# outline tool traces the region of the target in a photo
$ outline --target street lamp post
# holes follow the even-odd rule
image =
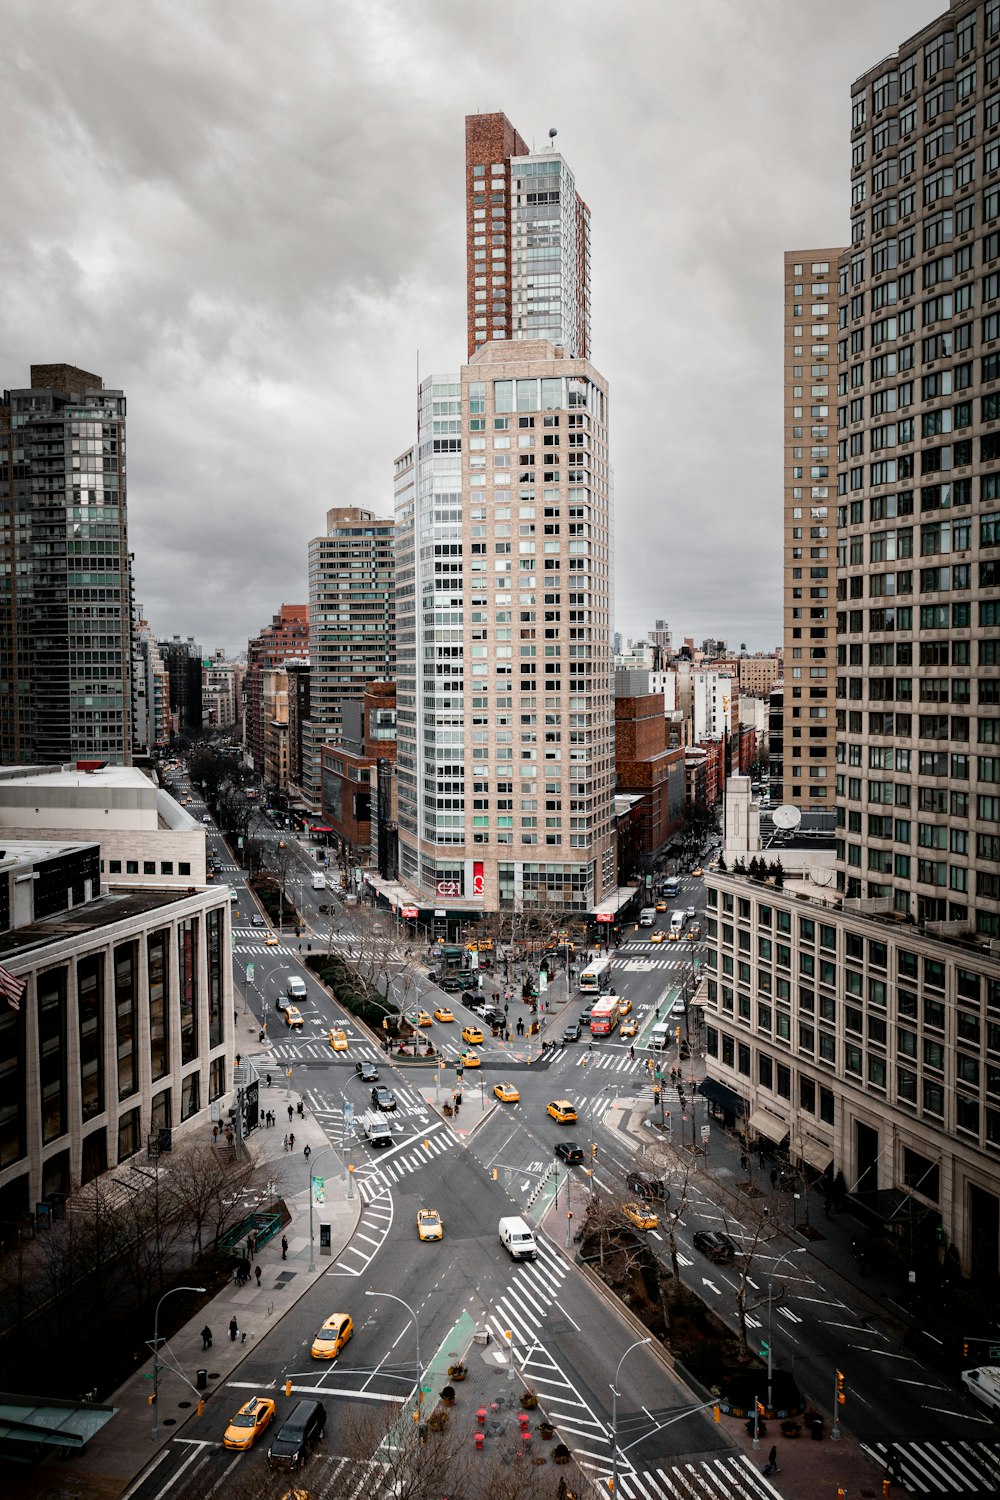
[[[773,1411],[773,1348],[772,1325],[772,1298],[773,1278],[782,1261],[794,1253],[805,1253],[807,1246],[798,1246],[785,1251],[778,1259],[768,1274],[768,1320],[767,1379],[768,1411]]]
[[[626,1358],[635,1348],[652,1343],[652,1337],[646,1337],[632,1343],[624,1352],[619,1362],[611,1388],[613,1396],[612,1425],[612,1473],[610,1487],[612,1494],[617,1494],[618,1450],[617,1403],[619,1393],[618,1388],[618,1382],[621,1369]]]
[[[158,1386],[159,1364],[158,1357],[159,1343],[158,1326],[159,1312],[163,1301],[169,1296],[179,1292],[187,1292],[204,1293],[207,1288],[201,1287],[178,1286],[169,1290],[161,1296],[157,1303],[154,1315],[153,1364],[153,1393],[152,1406],[153,1410],[151,1440],[154,1442],[158,1440]]]
[[[422,1401],[421,1381],[422,1377],[422,1367],[420,1353],[420,1346],[419,1323],[412,1307],[403,1299],[395,1294],[368,1289],[365,1296],[371,1296],[387,1298],[401,1304],[409,1314],[415,1328],[417,1368],[417,1406],[418,1412]]]
[[[318,1161],[324,1154],[332,1153],[337,1155],[334,1147],[330,1146],[322,1149],[307,1161],[308,1177],[310,1256],[308,1270],[314,1273],[316,1269],[314,1247],[313,1181],[313,1167],[314,1161]]]

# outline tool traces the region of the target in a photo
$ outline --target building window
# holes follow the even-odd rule
[[[114,969],[116,1031],[118,1062],[118,1096],[120,1101],[135,1093],[138,1087],[136,1052],[138,1025],[138,1011],[136,969],[136,943],[128,943],[114,950],[113,963]]]
[[[77,964],[77,987],[80,1053],[81,1101],[82,1120],[85,1124],[104,1111],[104,955],[90,955]]]
[[[166,931],[149,934],[147,942],[147,976],[149,1012],[151,1077],[154,1082],[166,1076],[170,1072],[169,1034],[168,935]]]

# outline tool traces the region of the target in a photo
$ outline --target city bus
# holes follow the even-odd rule
[[[611,978],[609,971],[611,958],[606,956],[595,960],[581,973],[579,981],[580,992],[601,993],[610,988]]]
[[[666,879],[663,885],[662,890],[663,895],[667,898],[676,896],[679,892],[679,879],[675,876],[671,876]]]

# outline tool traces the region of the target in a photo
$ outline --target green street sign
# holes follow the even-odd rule
[[[143,1378],[147,1380],[153,1380],[154,1377],[152,1372],[143,1372]]]
[[[767,1341],[761,1340],[759,1350],[760,1355],[766,1357],[769,1352],[769,1345]]]
[[[425,1395],[430,1394],[432,1388],[429,1386],[421,1386],[421,1393]]]
[[[247,962],[246,971],[247,981],[253,984],[255,972],[255,965],[253,960]]]

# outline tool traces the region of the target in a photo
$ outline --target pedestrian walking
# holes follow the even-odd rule
[[[286,1153],[289,1148],[289,1137],[287,1133],[286,1134],[283,1141],[283,1148]]]
[[[202,1329],[201,1334],[203,1342],[203,1351],[210,1349],[212,1347],[213,1337],[210,1327],[207,1325]]]
[[[294,1115],[294,1111],[293,1107],[290,1103],[287,1108],[288,1119],[290,1124],[292,1123]]]
[[[261,1286],[262,1268],[258,1263],[254,1268],[254,1272],[258,1288]]]
[[[304,1103],[300,1100],[297,1105],[297,1109],[298,1115],[300,1119],[304,1119]]]
[[[266,1075],[266,1084],[269,1089],[272,1085],[271,1074],[268,1072]]]
[[[630,1045],[629,1052],[630,1060],[635,1060],[635,1049],[634,1045]]]
[[[768,1463],[772,1473],[779,1472],[776,1445],[772,1445],[768,1455]]]
[[[294,1134],[290,1132],[289,1137],[289,1149],[294,1151],[295,1138]]]
[[[234,1314],[231,1320],[229,1326],[230,1337],[232,1342],[235,1342],[239,1331],[237,1320]]]
[[[762,1149],[759,1154],[759,1167],[762,1172],[765,1168],[766,1163],[765,1160],[765,1155]]]
[[[894,1444],[890,1444],[886,1454],[886,1471],[894,1482],[902,1483],[902,1459]]]
[[[311,1146],[307,1143],[304,1148],[304,1158],[308,1161],[311,1155]]]
[[[288,1243],[287,1238],[284,1234],[281,1241],[282,1259],[283,1260],[287,1259]]]
[[[212,1137],[214,1147],[218,1146],[219,1129],[218,1125],[213,1126]]]
[[[772,1167],[769,1176],[770,1183],[772,1188],[776,1187],[778,1180],[778,1173],[776,1167]]]

